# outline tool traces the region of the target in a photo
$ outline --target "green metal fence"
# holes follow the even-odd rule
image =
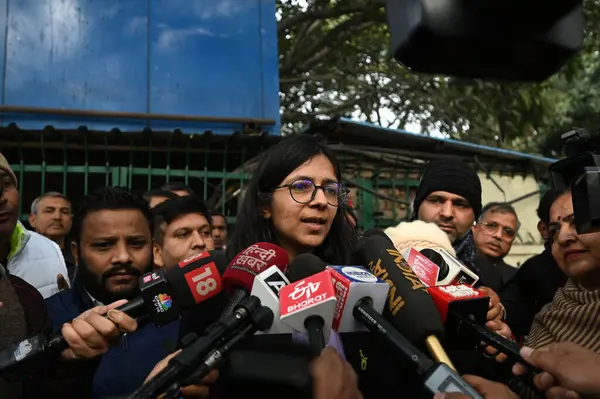
[[[0,149],[7,157],[19,179],[21,219],[26,220],[33,200],[44,192],[57,191],[64,193],[76,205],[90,190],[105,185],[126,187],[144,192],[170,181],[180,181],[192,187],[208,204],[224,213],[231,223],[235,221],[240,194],[251,175],[251,170],[242,166],[259,155],[278,139],[266,141],[259,138],[245,137],[238,138],[179,135],[175,133],[155,134],[123,134],[74,132],[70,134],[54,132],[13,132],[8,136],[6,131],[0,130]],[[359,223],[362,228],[385,227],[397,224],[408,212],[408,200],[418,184],[419,170],[413,170],[368,165],[369,160],[358,157],[342,161],[346,182],[355,192],[353,199],[359,215]]]

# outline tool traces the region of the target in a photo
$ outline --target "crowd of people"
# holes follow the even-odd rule
[[[102,187],[89,193],[74,210],[67,196],[51,191],[32,201],[28,230],[19,220],[19,182],[5,158],[0,153],[0,350],[31,336],[61,331],[69,346],[59,357],[14,375],[0,375],[0,398],[125,398],[163,367],[181,347],[182,337],[202,331],[219,318],[228,301],[225,292],[187,313],[180,320],[159,328],[141,318],[135,319],[115,309],[138,295],[138,277],[155,268],[171,268],[190,256],[207,251],[223,251],[228,260],[256,242],[272,242],[286,251],[291,261],[300,254],[311,253],[331,265],[353,265],[352,255],[362,233],[342,179],[341,165],[327,146],[306,135],[288,137],[264,153],[245,191],[233,230],[229,230],[226,216],[209,208],[184,184],[172,183],[143,194],[122,188]],[[523,359],[543,370],[531,384],[515,386],[509,382],[524,372],[523,364],[509,364],[505,356],[492,347],[447,351],[466,380],[486,398],[536,397],[536,390],[551,398],[600,397],[600,231],[579,236],[573,224],[573,200],[570,192],[546,192],[540,200],[538,229],[545,242],[545,250],[516,269],[502,261],[509,252],[521,225],[513,206],[499,201],[482,206],[480,177],[470,167],[456,160],[431,162],[424,171],[413,202],[411,219],[385,231],[397,248],[405,248],[420,222],[436,230],[452,253],[479,278],[476,286],[491,297],[486,327],[522,345]],[[326,349],[310,363],[315,399],[379,398],[391,395],[410,398],[430,397],[404,364],[365,333],[341,335],[341,345]],[[215,370],[202,381],[181,390],[184,397],[236,398],[226,376]],[[460,394],[446,394],[445,398],[461,398]]]

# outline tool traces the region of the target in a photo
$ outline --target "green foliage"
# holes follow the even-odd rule
[[[358,118],[390,127],[403,128],[412,123],[420,124],[424,132],[440,132],[454,138],[490,145],[556,156],[560,150],[560,134],[574,126],[596,129],[600,124],[600,54],[600,0],[585,0],[586,14],[586,38],[583,50],[552,78],[540,84],[497,83],[471,79],[462,79],[413,73],[395,61],[389,51],[389,38],[383,0],[279,0],[280,88],[284,131],[293,131],[314,118],[339,115]]]

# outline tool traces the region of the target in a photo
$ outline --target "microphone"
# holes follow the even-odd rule
[[[289,284],[289,281],[282,271],[276,266],[271,266],[266,270],[257,275],[252,286],[251,295],[257,297],[260,301],[262,305],[270,309],[274,315],[274,320],[271,328],[265,331],[260,331],[256,334],[289,334],[295,332],[292,328],[280,321],[280,302],[279,297],[281,289],[285,286]]]
[[[247,248],[234,257],[223,274],[223,283],[225,291],[230,295],[230,299],[222,314],[222,318],[231,314],[233,310],[242,300],[248,296],[253,284],[254,278],[269,267],[274,265],[284,272],[286,271],[289,260],[287,252],[278,246],[267,242],[259,242]]]
[[[448,365],[451,369],[456,370],[441,344],[438,337],[444,336],[444,327],[436,306],[424,285],[406,262],[402,255],[395,249],[387,236],[374,235],[360,240],[365,240],[356,254],[362,263],[366,265],[372,274],[380,278],[390,285],[387,304],[384,308],[382,314],[401,333],[411,342],[421,345],[424,343],[432,357],[437,361]]]
[[[257,297],[249,296],[241,301],[235,308],[233,313],[208,327],[203,335],[197,339],[169,361],[167,366],[130,396],[130,398],[152,398],[163,392],[165,388],[182,381],[202,368],[202,373],[209,371],[211,367],[219,361],[221,355],[227,352],[247,334],[250,334],[259,329],[269,328],[273,318],[273,314],[269,309],[262,306]]]
[[[318,258],[311,254],[302,254],[295,258],[290,268],[288,276],[293,283],[282,287],[280,291],[280,317],[282,322],[297,331],[307,333],[310,351],[317,357],[325,347],[325,343],[329,341],[332,320],[335,312],[336,300],[335,292],[330,274],[325,268],[325,264]]]
[[[192,256],[167,271],[161,268],[150,272],[140,277],[139,282],[140,295],[117,309],[134,318],[147,314],[160,327],[179,318],[182,309],[190,308],[212,297],[221,291],[221,278],[218,271],[217,262],[223,263],[223,258],[215,255],[220,251],[211,251]],[[12,371],[42,361],[46,358],[58,355],[69,346],[60,332],[53,335],[40,334],[10,346],[0,352],[0,371]]]
[[[356,330],[355,324],[360,324],[390,344],[404,357],[412,362],[415,366],[417,373],[424,378],[425,387],[432,393],[449,392],[461,392],[475,398],[482,397],[471,387],[453,370],[444,363],[436,364],[415,346],[376,310],[376,307],[384,308],[386,296],[391,289],[386,282],[370,273],[362,267],[334,266],[328,266],[328,270],[334,283],[338,297],[338,304],[342,302],[339,314],[347,316],[340,324],[345,322],[346,328]],[[343,307],[352,310],[345,312]],[[349,319],[350,312],[354,323]]]
[[[429,256],[425,256],[422,252],[420,252],[413,248],[409,248],[403,254],[406,261],[421,281],[426,287],[434,286],[438,284],[439,277],[443,275],[447,277],[448,271],[448,266],[437,252],[429,249],[424,249]],[[429,255],[434,257],[439,256],[438,262],[431,261]],[[432,255],[429,251],[433,252]]]
[[[447,342],[458,349],[470,349],[476,346],[482,341],[492,346],[515,361],[524,362],[520,354],[520,344],[507,339],[485,327],[489,301],[489,297],[483,292],[467,285],[450,285],[446,286],[429,287],[428,291],[433,299],[445,325],[446,337]]]
[[[327,269],[330,273],[335,290],[337,301],[332,326],[334,330],[340,333],[353,332],[367,330],[364,324],[358,322],[353,315],[353,309],[356,303],[363,298],[370,298],[371,303],[374,310],[379,313],[383,310],[390,287],[385,281],[368,272],[365,268],[356,266],[328,266]]]
[[[465,284],[473,287],[479,279],[479,276],[465,266],[457,259],[444,249],[440,248],[436,249],[425,248],[420,251],[420,254],[434,263],[439,266],[440,270],[436,285],[452,285]]]

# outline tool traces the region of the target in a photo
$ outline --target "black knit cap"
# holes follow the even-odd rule
[[[422,175],[413,203],[413,220],[417,218],[419,208],[423,200],[431,193],[437,191],[443,191],[458,195],[466,199],[474,211],[476,220],[480,215],[482,206],[481,197],[482,190],[479,177],[473,168],[460,161],[452,160],[445,160],[441,161],[433,161],[427,166]]]

